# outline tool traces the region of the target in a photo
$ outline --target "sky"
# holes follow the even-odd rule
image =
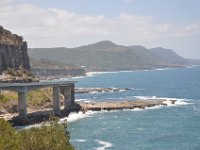
[[[0,25],[16,34],[23,36],[28,43],[28,46],[32,48],[41,47],[75,47],[90,44],[104,40],[110,40],[117,44],[128,46],[135,45],[142,45],[148,48],[158,47],[162,47],[174,50],[176,52],[183,57],[200,59],[200,0],[0,0]]]

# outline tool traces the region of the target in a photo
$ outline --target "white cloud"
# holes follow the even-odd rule
[[[10,2],[12,0],[0,0],[0,19],[1,25],[9,29],[13,32],[23,36],[28,42],[30,47],[52,47],[59,46],[72,47],[95,42],[102,40],[112,40],[120,44],[132,45],[133,44],[139,44],[151,47],[156,46],[160,46],[165,45],[164,41],[170,46],[173,48],[173,44],[176,39],[179,43],[184,37],[184,40],[191,37],[200,37],[200,22],[196,22],[185,25],[180,25],[169,23],[157,23],[153,17],[149,16],[142,16],[125,13],[123,13],[115,17],[111,18],[102,15],[96,16],[80,14],[54,8],[44,9],[34,5],[28,4],[22,4],[18,5]]]

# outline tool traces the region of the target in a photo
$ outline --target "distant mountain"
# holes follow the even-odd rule
[[[54,61],[42,58],[41,59],[37,59],[30,57],[30,64],[32,68],[42,68],[40,69],[45,68],[45,69],[56,68],[63,68],[65,67],[65,63],[57,61]]]
[[[66,65],[85,66],[87,70],[98,71],[102,71],[125,70],[148,69],[156,68],[175,67],[180,67],[188,64],[188,61],[174,52],[174,51],[162,48],[158,48],[148,49],[142,46],[128,46],[118,45],[110,41],[103,41],[89,45],[73,48],[32,48],[28,50],[30,56],[35,59],[39,60],[44,59],[50,60],[54,62],[62,62]]]
[[[189,63],[192,65],[200,65],[200,59],[188,59]]]
[[[172,50],[159,47],[156,48],[149,49],[149,51],[153,53],[161,59],[166,62],[174,64],[184,64],[189,63],[187,62],[189,61],[184,58],[180,56]]]

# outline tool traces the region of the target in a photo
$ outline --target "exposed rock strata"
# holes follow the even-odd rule
[[[1,73],[9,68],[16,68],[20,66],[28,70],[30,69],[29,58],[27,52],[27,44],[23,39],[22,37],[15,34],[13,34],[9,31],[0,26],[0,73]]]

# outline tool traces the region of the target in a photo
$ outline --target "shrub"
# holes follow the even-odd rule
[[[8,101],[9,101],[9,99],[3,95],[1,93],[0,96],[0,103],[3,102],[4,103]]]
[[[74,150],[73,146],[69,143],[69,137],[70,139],[69,133],[65,131],[65,126],[59,124],[55,122],[51,123],[50,126],[43,126],[40,128],[33,128],[26,130],[21,130],[17,132],[14,128],[11,127],[11,125],[2,119],[0,119],[0,150]]]
[[[2,119],[0,119],[0,150],[19,150],[19,141],[20,137],[19,135],[11,125],[4,120]]]

